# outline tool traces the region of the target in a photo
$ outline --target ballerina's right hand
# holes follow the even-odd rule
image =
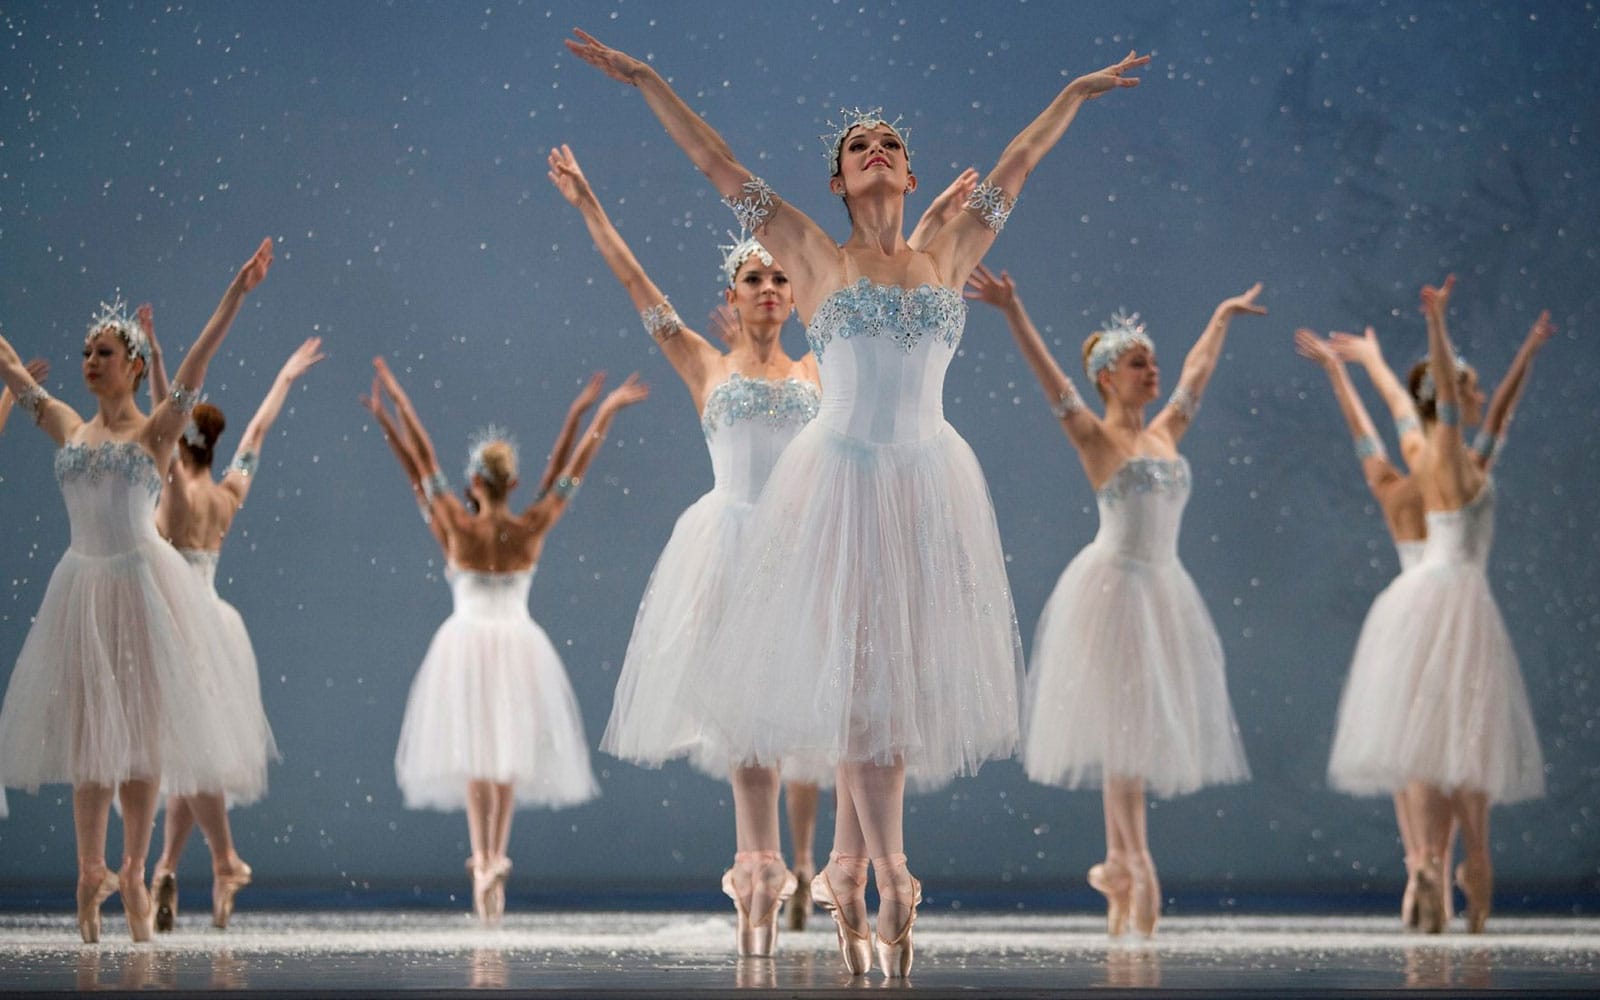
[[[48,376],[50,365],[45,359],[37,358],[26,363],[25,369],[36,383],[42,384]]]
[[[547,175],[551,182],[568,202],[577,207],[585,198],[592,198],[592,190],[568,145],[563,144],[558,148],[552,148],[547,159],[549,170]]]
[[[980,301],[1003,310],[1010,306],[1015,299],[1016,291],[1015,283],[1004,270],[998,277],[984,265],[979,264],[969,277],[964,292],[964,297],[969,300]]]
[[[1382,361],[1381,348],[1373,327],[1369,325],[1361,336],[1339,331],[1330,332],[1330,347],[1340,360],[1354,363],[1365,364]]]
[[[236,278],[243,292],[248,293],[258,286],[266,276],[273,261],[273,242],[271,237],[266,237],[260,244],[250,260],[243,265]]]
[[[713,332],[730,349],[736,346],[743,336],[742,318],[737,309],[725,303],[716,307],[710,315]]]
[[[1300,328],[1295,332],[1294,339],[1297,353],[1327,369],[1331,369],[1342,362],[1329,343],[1321,338],[1312,329]]]
[[[578,40],[567,39],[564,43],[569,50],[579,58],[602,71],[617,81],[634,86],[650,71],[646,64],[620,51],[606,46],[581,29],[573,28]]]
[[[612,412],[641,402],[648,398],[650,390],[647,384],[641,382],[638,373],[632,373],[626,380],[608,394],[601,406],[602,410]]]

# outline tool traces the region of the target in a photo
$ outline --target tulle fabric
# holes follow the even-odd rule
[[[1332,787],[1357,795],[1388,794],[1418,780],[1446,790],[1464,789],[1484,792],[1493,803],[1511,803],[1543,796],[1543,760],[1517,656],[1483,570],[1492,536],[1493,486],[1488,482],[1471,504],[1461,510],[1428,514],[1429,538],[1420,563],[1400,576],[1377,598],[1363,626],[1341,703],[1328,773]]]
[[[410,691],[395,761],[397,779],[407,808],[449,810],[465,809],[468,781],[482,780],[511,785],[518,806],[564,807],[584,802],[598,795],[579,709],[559,655],[545,632],[530,617],[525,606],[532,572],[495,574],[450,569],[455,609],[435,634]]]
[[[1032,651],[1024,761],[1030,779],[1067,788],[1101,787],[1107,776],[1142,778],[1149,793],[1162,797],[1186,794],[1209,785],[1242,781],[1250,776],[1226,687],[1224,654],[1216,628],[1193,581],[1176,557],[1178,523],[1188,490],[1187,464],[1164,464],[1141,473],[1127,466],[1100,497],[1101,532],[1065,569],[1041,614]],[[1141,476],[1138,489],[1126,481]]]
[[[170,793],[222,792],[244,803],[264,791],[270,740],[239,737],[232,690],[214,665],[227,661],[230,647],[210,595],[182,557],[154,531],[154,502],[161,486],[152,461],[136,444],[66,445],[56,453],[56,467],[72,527],[72,543],[54,571],[9,681],[0,718],[0,774],[5,785],[33,791],[47,783],[115,785],[130,779],[159,780]]]

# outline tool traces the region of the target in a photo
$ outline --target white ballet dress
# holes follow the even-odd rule
[[[1024,758],[1028,777],[1037,782],[1069,788],[1101,786],[1107,777],[1143,778],[1147,791],[1162,798],[1186,794],[1206,786],[1247,780],[1250,773],[1226,687],[1224,655],[1217,630],[1193,581],[1177,557],[1181,520],[1192,486],[1186,459],[1129,458],[1096,493],[1100,525],[1095,539],[1076,556],[1062,574],[1040,617],[1032,651]]]
[[[468,781],[481,780],[512,785],[516,805],[559,808],[585,802],[598,794],[578,705],[559,655],[545,632],[531,618],[526,605],[535,569],[501,573],[471,571],[452,566],[445,571],[452,591],[454,610],[436,632],[410,690],[395,760],[396,775],[407,808],[450,810],[465,809]]]
[[[701,422],[714,473],[714,487],[681,514],[648,582],[616,688],[613,709],[600,746],[606,753],[652,768],[681,755],[714,777],[726,777],[730,762],[725,752],[707,743],[709,737],[682,688],[686,672],[706,662],[714,633],[735,596],[732,587],[753,506],[780,455],[801,428],[816,416],[821,393],[816,383],[794,378],[767,380],[733,374],[713,388],[706,399]],[[828,775],[793,774],[794,762],[784,762],[792,778],[832,778]]]
[[[861,280],[836,290],[819,305],[806,332],[825,387],[819,413],[785,449],[749,519],[750,544],[733,590],[737,614],[724,615],[705,668],[687,682],[716,735],[736,759],[771,764],[791,757],[830,767],[842,761],[888,764],[901,759],[918,783],[930,784],[1014,753],[1019,736],[1022,654],[995,516],[982,472],[970,448],[943,418],[943,379],[960,341],[967,308],[958,290],[928,285],[907,289]]]
[[[265,791],[267,759],[274,750],[269,729],[250,727],[250,713],[218,665],[228,662],[231,646],[214,607],[215,599],[176,550],[158,535],[153,511],[162,486],[154,461],[137,443],[66,444],[56,452],[54,467],[68,510],[72,541],[54,571],[10,679],[0,717],[0,780],[31,791],[46,783],[115,785],[129,779],[158,780],[169,794],[226,793],[236,802],[250,802]]]
[[[1361,632],[1341,705],[1328,774],[1332,787],[1357,795],[1392,793],[1414,780],[1447,790],[1483,791],[1492,803],[1512,803],[1544,795],[1543,760],[1518,660],[1487,580],[1486,565],[1492,542],[1495,499],[1493,480],[1486,480],[1478,495],[1460,510],[1427,512],[1427,539],[1418,564],[1404,570],[1376,599]]]

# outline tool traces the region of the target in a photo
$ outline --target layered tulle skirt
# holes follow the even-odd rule
[[[792,758],[822,770],[844,761],[887,763],[902,759],[914,777],[925,783],[977,769],[984,761],[1013,754],[1019,735],[1022,656],[997,528],[986,484],[973,453],[947,423],[924,441],[873,446],[812,422],[795,437],[769,479],[747,528],[750,540],[705,668],[691,673],[688,695],[731,758],[770,764]]]
[[[1164,797],[1189,793],[1208,785],[1246,780],[1250,774],[1227,691],[1222,647],[1214,625],[1191,578],[1176,559],[1155,563],[1123,556],[1108,545],[1097,542],[1084,549],[1063,572],[1040,618],[1032,653],[1024,760],[1031,780],[1069,788],[1101,786],[1107,776],[1143,778],[1148,792]]]
[[[410,691],[395,761],[397,779],[407,808],[464,809],[468,781],[479,780],[511,785],[518,806],[562,807],[584,802],[598,795],[578,706],[558,653],[544,631],[521,609],[493,616],[454,614],[438,628]]]
[[[1397,577],[1374,602],[1363,626],[1341,700],[1328,773],[1331,786],[1353,794],[1388,794],[1416,780],[1448,790],[1463,789],[1484,792],[1494,803],[1512,803],[1544,794],[1543,761],[1520,668],[1503,620],[1482,570],[1464,562],[1425,562]]]
[[[239,636],[217,611],[218,601],[177,552],[154,538],[116,556],[88,556],[69,549],[53,572],[42,603],[13,671],[0,714],[0,775],[6,785],[33,790],[46,783],[115,785],[129,779],[159,780],[168,793],[221,792],[242,803],[252,801],[265,791],[267,760],[275,751],[256,687],[239,682]]]

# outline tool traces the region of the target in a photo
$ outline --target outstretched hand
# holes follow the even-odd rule
[[[1369,325],[1361,336],[1343,332],[1331,332],[1330,337],[1331,348],[1340,360],[1365,365],[1382,361],[1381,347],[1373,327]]]
[[[1442,319],[1448,310],[1449,299],[1455,283],[1455,276],[1452,272],[1439,286],[1423,285],[1420,294],[1420,308],[1423,313],[1433,319]]]
[[[552,148],[547,159],[549,170],[547,175],[552,183],[567,201],[575,206],[579,206],[582,201],[593,197],[592,190],[568,145],[563,144],[558,148]]]
[[[362,406],[376,418],[381,419],[385,416],[382,399],[383,389],[380,377],[375,374],[368,394],[361,394],[358,398]]]
[[[245,263],[235,279],[243,292],[249,293],[264,280],[273,261],[273,240],[269,237],[263,240],[250,260]]]
[[[610,413],[641,402],[647,398],[650,390],[647,384],[641,382],[637,373],[633,373],[621,384],[607,395],[601,406],[601,411]]]
[[[979,183],[980,175],[976,169],[969,167],[960,173],[943,192],[935,198],[927,212],[942,223],[947,223],[953,219],[961,212]]]
[[[1342,364],[1340,357],[1334,350],[1331,344],[1317,335],[1314,331],[1307,328],[1300,328],[1295,332],[1294,339],[1297,353],[1330,371]]]
[[[967,300],[980,301],[1000,309],[1006,309],[1015,301],[1016,287],[1014,282],[1004,270],[998,276],[980,263],[968,278],[963,294]]]
[[[1128,77],[1124,75],[1127,71],[1147,65],[1151,60],[1151,55],[1139,56],[1131,49],[1127,56],[1118,62],[1101,70],[1082,76],[1073,81],[1068,87],[1081,93],[1085,99],[1094,99],[1113,89],[1138,86],[1140,80],[1136,77]]]
[[[1530,330],[1527,338],[1529,343],[1535,348],[1542,348],[1559,328],[1552,322],[1549,310],[1543,310]]]
[[[313,366],[325,359],[326,355],[321,352],[320,347],[322,341],[320,337],[310,337],[293,352],[280,371],[280,376],[292,382],[300,377]]]
[[[153,323],[153,308],[151,303],[145,302],[138,307],[135,314],[135,319],[150,345],[153,354],[160,354],[160,346],[157,340]]]
[[[650,71],[646,64],[620,51],[606,46],[581,29],[573,28],[578,40],[567,39],[564,44],[577,57],[602,71],[615,80],[634,86]]]
[[[1258,281],[1242,294],[1225,300],[1217,306],[1217,313],[1220,319],[1230,319],[1239,314],[1260,315],[1267,315],[1267,308],[1257,304],[1256,300],[1263,288],[1263,284]]]
[[[599,398],[606,378],[606,373],[602,370],[593,373],[571,405],[572,412],[581,413],[592,407]]]
[[[725,303],[716,307],[710,315],[712,330],[723,343],[731,349],[741,341],[744,335],[741,313],[734,307]]]
[[[50,365],[45,359],[37,358],[26,363],[25,369],[35,383],[43,384],[49,373]]]

